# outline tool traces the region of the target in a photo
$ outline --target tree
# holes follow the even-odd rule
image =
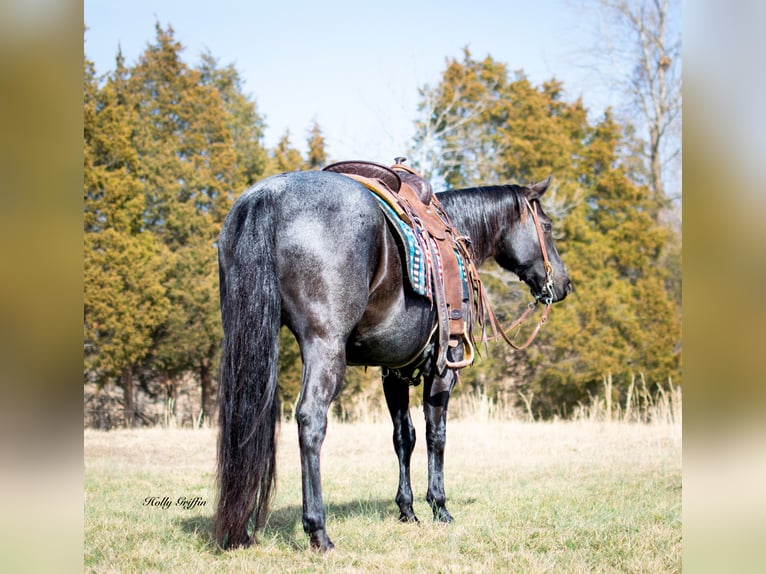
[[[214,87],[221,97],[228,116],[226,126],[232,139],[236,153],[236,169],[242,173],[247,188],[261,178],[265,172],[268,159],[267,151],[263,145],[263,133],[266,126],[264,120],[258,113],[256,103],[243,93],[242,79],[235,67],[231,64],[222,68],[212,54],[205,52],[202,57],[200,68],[202,84]]]
[[[584,197],[561,222],[562,238],[559,243],[563,258],[568,262],[570,278],[576,286],[576,296],[553,309],[555,321],[540,339],[540,346],[528,351],[528,357],[536,368],[537,376],[530,386],[536,397],[535,407],[544,413],[558,412],[562,404],[571,407],[590,393],[598,392],[605,377],[615,376],[615,399],[624,397],[631,381],[642,373],[653,387],[669,380],[680,383],[680,356],[674,351],[680,340],[680,306],[666,286],[666,272],[657,263],[671,233],[653,221],[653,197],[648,187],[637,185],[621,163],[617,151],[621,136],[620,127],[608,113],[590,132],[578,169]]]
[[[534,393],[534,409],[548,415],[565,410],[585,399],[609,373],[617,379],[616,390],[626,390],[632,373],[644,372],[653,383],[663,383],[671,376],[678,383],[678,358],[673,351],[680,338],[680,306],[667,288],[666,272],[656,265],[669,234],[652,217],[653,198],[648,187],[640,185],[632,164],[623,160],[620,151],[626,140],[624,131],[609,112],[593,126],[581,101],[566,102],[562,84],[554,79],[536,87],[519,71],[512,79],[503,65],[489,57],[477,62],[466,49],[462,62],[450,60],[438,86],[422,90],[425,116],[418,124],[418,139],[428,133],[434,149],[445,158],[445,164],[435,174],[454,186],[536,181],[552,174],[556,185],[545,199],[546,208],[557,220],[559,249],[576,290],[565,302],[554,307],[548,324],[529,351],[514,354],[496,344],[489,349],[488,368],[481,363],[463,374],[464,384],[498,393],[526,389],[524,394]],[[508,275],[494,269],[484,273],[485,283],[501,320],[509,322],[520,313],[527,288],[508,282]]]
[[[413,140],[414,144],[410,154],[413,164],[427,179],[442,178],[447,185],[454,187],[468,185],[468,181],[480,181],[485,179],[492,168],[484,162],[491,157],[492,131],[491,121],[492,111],[498,100],[495,87],[507,81],[507,70],[489,58],[479,62],[472,59],[469,50],[465,47],[463,61],[449,60],[441,82],[434,89],[426,85],[419,90],[421,100],[418,106],[421,117],[416,122],[416,134]]]
[[[308,169],[320,169],[327,164],[326,142],[319,125],[315,120],[309,132],[309,136],[307,141],[308,147],[308,152],[307,165]]]
[[[171,397],[175,382],[182,373],[192,371],[198,375],[202,390],[202,414],[211,417],[214,405],[213,377],[221,338],[215,244],[223,221],[232,203],[233,191],[245,188],[249,169],[255,169],[245,151],[252,150],[253,138],[257,139],[257,132],[241,139],[237,150],[228,127],[238,125],[227,109],[218,87],[226,78],[234,84],[236,79],[230,70],[217,72],[208,60],[201,71],[191,68],[181,60],[182,45],[174,40],[172,27],[164,30],[158,24],[156,43],[148,47],[132,71],[130,79],[141,121],[136,124],[134,143],[137,153],[141,158],[140,173],[147,202],[146,218],[148,227],[162,242],[168,251],[165,261],[165,282],[170,309],[167,319],[157,334],[153,359],[154,367],[162,373]],[[237,96],[234,86],[228,86],[229,103],[247,107]]]
[[[680,198],[680,174],[682,93],[681,88],[681,56],[680,3],[676,0],[600,0],[598,5],[604,24],[598,35],[597,56],[601,69],[611,76],[611,81],[626,94],[625,114],[637,127],[641,142],[637,148],[645,162],[644,170],[647,183],[652,191],[655,204],[655,217],[668,206],[668,202]]]
[[[151,352],[153,333],[166,318],[169,312],[162,272],[163,249],[154,236],[145,229],[143,185],[139,177],[140,160],[132,145],[131,136],[137,118],[131,103],[122,56],[118,54],[116,71],[100,90],[90,62],[85,60],[84,118],[84,202],[85,206],[84,265],[84,330],[86,367],[101,383],[110,378],[119,379],[123,389],[125,423],[130,426],[135,422],[134,387],[133,382],[135,368]]]
[[[127,421],[132,419],[135,379],[152,397],[164,389],[168,398],[174,398],[178,381],[185,373],[194,373],[202,389],[201,413],[211,417],[215,406],[214,383],[221,337],[215,241],[235,193],[240,191],[265,168],[265,150],[260,146],[261,124],[252,104],[241,94],[238,76],[232,68],[218,69],[210,57],[197,70],[181,61],[182,46],[174,39],[172,28],[156,27],[156,41],[148,47],[133,67],[127,68],[119,54],[116,68],[101,88],[86,60],[85,109],[85,282],[86,374],[102,382],[113,378],[124,388]]]
[[[280,139],[275,148],[271,151],[269,165],[267,169],[267,175],[299,170],[305,169],[307,163],[302,157],[299,151],[291,144],[289,130],[287,130]]]

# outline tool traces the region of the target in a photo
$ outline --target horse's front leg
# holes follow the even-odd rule
[[[413,495],[410,477],[410,466],[411,456],[415,446],[416,436],[409,409],[409,384],[390,370],[383,378],[384,392],[387,404],[394,425],[393,436],[394,447],[399,463],[399,483],[395,500],[400,510],[399,520],[403,522],[419,522],[413,510]]]
[[[332,401],[341,389],[345,368],[345,355],[342,348],[318,341],[302,347],[304,365],[301,396],[296,413],[298,423],[302,478],[303,509],[302,522],[304,530],[310,537],[310,547],[320,551],[326,551],[335,547],[326,533],[326,517],[323,503],[320,470],[320,451],[325,437],[327,424],[327,412]]]
[[[426,499],[432,509],[435,521],[450,522],[454,520],[446,508],[446,498],[444,486],[444,451],[446,443],[446,429],[447,409],[450,393],[457,379],[455,372],[447,368],[442,376],[437,375],[430,379],[427,377],[424,386],[424,409],[426,425],[426,435],[428,466],[428,487]]]

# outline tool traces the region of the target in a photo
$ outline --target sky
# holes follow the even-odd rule
[[[304,152],[309,129],[316,120],[324,133],[329,160],[361,159],[389,163],[406,152],[414,132],[414,122],[417,117],[418,87],[437,84],[449,57],[460,60],[466,46],[475,60],[489,56],[506,64],[511,71],[522,70],[536,86],[554,77],[563,82],[567,100],[581,97],[591,112],[600,113],[609,95],[597,90],[583,54],[595,26],[568,0],[542,0],[535,2],[512,0],[424,0],[365,2],[344,0],[247,2],[230,0],[132,0],[126,3],[109,0],[84,0],[85,53],[101,75],[113,69],[118,46],[130,66],[155,38],[155,24],[173,27],[176,39],[184,46],[183,60],[193,66],[207,50],[223,65],[234,64],[244,81],[244,90],[256,103],[258,111],[266,119],[265,144],[271,148],[289,130],[291,142]]]

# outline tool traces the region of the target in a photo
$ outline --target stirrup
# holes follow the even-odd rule
[[[474,360],[474,348],[473,344],[465,331],[462,334],[463,344],[465,352],[463,360],[452,362],[447,360],[446,367],[454,369],[460,369],[471,365]]]

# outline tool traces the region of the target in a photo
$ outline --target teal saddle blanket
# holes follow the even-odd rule
[[[387,219],[392,223],[392,227],[397,231],[404,247],[405,265],[410,284],[415,292],[433,301],[433,290],[432,279],[429,269],[439,274],[443,282],[443,268],[440,256],[434,240],[422,229],[412,227],[402,220],[390,205],[377,195],[373,193]],[[455,248],[463,286],[463,292],[467,293],[468,288],[467,284],[463,258]]]

